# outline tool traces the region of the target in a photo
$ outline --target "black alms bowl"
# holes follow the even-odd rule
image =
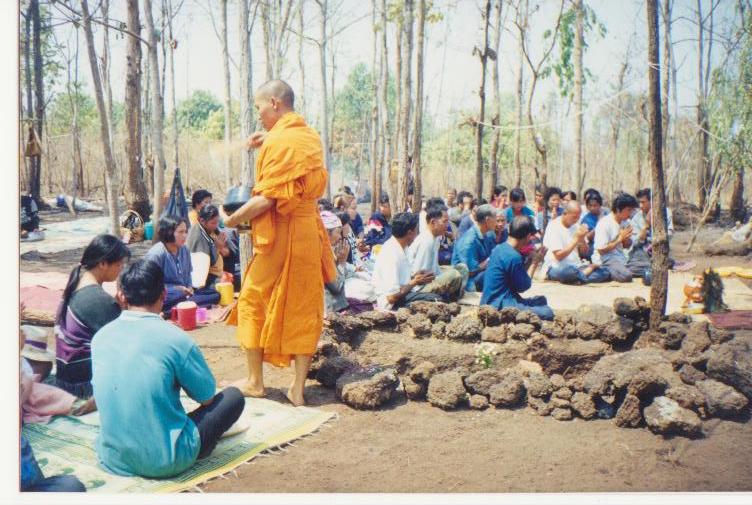
[[[223,208],[228,215],[230,215],[250,200],[252,188],[251,186],[234,186],[228,191],[223,204]]]

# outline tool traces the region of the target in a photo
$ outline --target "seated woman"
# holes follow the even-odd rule
[[[214,288],[224,271],[224,256],[230,256],[230,251],[227,245],[227,239],[223,232],[219,230],[219,212],[217,207],[211,204],[205,206],[200,210],[197,225],[191,227],[187,240],[187,247],[191,253],[200,252],[207,254],[210,259],[210,269],[204,287]]]
[[[191,200],[192,209],[190,210],[188,215],[191,227],[199,222],[199,213],[204,206],[212,204],[212,194],[208,191],[204,189],[199,189],[193,193]]]
[[[190,300],[201,306],[208,306],[218,303],[220,295],[214,288],[203,287],[194,290],[192,286],[190,252],[185,245],[188,233],[186,220],[176,216],[167,215],[160,219],[158,229],[158,237],[160,241],[153,246],[144,256],[158,265],[163,272],[167,293],[163,306],[163,312],[168,315],[172,307],[183,301]]]
[[[124,262],[131,256],[128,247],[119,239],[111,235],[100,235],[95,237],[85,249],[79,264],[72,270],[57,312],[55,332],[56,344],[56,386],[80,398],[87,399],[92,396],[92,370],[90,346],[94,334],[101,328],[118,317],[122,310],[115,299],[104,291],[102,283],[116,281]]]

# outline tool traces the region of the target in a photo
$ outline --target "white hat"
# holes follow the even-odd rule
[[[49,334],[48,331],[40,327],[25,325],[19,327],[25,336],[25,345],[21,351],[21,355],[28,360],[46,362],[55,362],[55,356],[47,350],[47,343]]]

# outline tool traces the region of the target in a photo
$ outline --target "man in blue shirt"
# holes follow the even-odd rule
[[[478,207],[476,211],[476,222],[455,244],[452,259],[452,266],[462,264],[466,265],[469,271],[469,275],[465,289],[469,292],[483,290],[483,280],[490,253],[489,245],[485,237],[489,231],[494,231],[496,227],[496,209],[486,203]]]
[[[159,316],[165,295],[164,279],[161,269],[151,261],[142,259],[128,266],[120,276],[118,300],[127,307],[117,319],[106,325],[96,333],[92,342],[93,390],[100,416],[100,434],[95,445],[100,462],[108,470],[119,475],[138,475],[151,478],[162,478],[177,475],[192,466],[196,460],[209,455],[223,433],[229,429],[241,415],[245,404],[241,393],[236,387],[230,387],[215,395],[215,380],[195,342],[180,329]],[[180,401],[180,389],[202,406],[187,414]]]
[[[524,267],[523,258],[519,251],[527,245],[535,234],[536,230],[532,219],[527,216],[517,216],[511,223],[507,241],[497,246],[491,255],[485,275],[481,305],[491,305],[498,309],[510,307],[533,312],[545,320],[553,320],[554,315],[544,296],[537,296],[529,298],[523,298],[519,295],[531,287],[532,282]],[[539,263],[545,248],[541,247],[533,260],[534,265]]]

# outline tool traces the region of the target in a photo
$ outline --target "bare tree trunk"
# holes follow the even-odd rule
[[[255,116],[252,111],[252,91],[253,87],[252,80],[252,62],[251,27],[253,23],[249,19],[249,11],[248,0],[239,0],[239,29],[241,54],[240,59],[240,125],[242,138],[248,138],[255,129]],[[241,276],[245,275],[246,267],[252,258],[252,246],[250,234],[242,233],[239,237],[239,252],[241,267]],[[241,184],[252,187],[254,180],[253,151],[244,150],[242,156]]]
[[[379,37],[377,19],[377,5],[376,0],[372,0],[371,4],[372,8],[372,29],[373,33],[372,54],[372,65],[371,69],[372,81],[371,89],[372,93],[370,132],[370,152],[371,156],[370,160],[371,164],[370,171],[370,184],[373,189],[377,180],[377,174],[381,166],[381,154],[379,132],[379,83],[381,76],[377,71],[378,43]],[[372,196],[371,203],[371,213],[374,213],[376,207],[374,198]]]
[[[410,134],[410,117],[412,92],[412,61],[413,39],[413,14],[414,0],[404,0],[404,40],[402,46],[402,61],[403,65],[402,74],[400,122],[401,126],[400,135],[400,164],[398,176],[397,198],[392,205],[398,213],[405,210],[409,207],[408,196],[408,188],[411,164],[409,146]]]
[[[108,193],[108,205],[110,233],[119,237],[119,230],[117,200],[117,185],[113,183],[117,181],[112,153],[110,123],[107,119],[107,110],[104,98],[103,87],[97,62],[97,58],[91,24],[91,19],[87,0],[81,0],[81,7],[83,15],[83,23],[92,78],[98,112],[100,120],[100,137],[102,145],[105,163],[105,170],[110,183],[106,189]]]
[[[707,134],[708,126],[705,107],[704,70],[704,32],[705,28],[702,12],[702,0],[697,0],[698,47],[698,93],[697,116],[697,125],[701,129],[698,133],[700,141],[698,147],[697,170],[697,192],[698,204],[701,209],[705,207],[710,184],[709,177],[708,148],[708,143],[709,139]]]
[[[514,163],[515,165],[515,187],[520,187],[522,177],[521,154],[521,140],[524,97],[524,89],[523,84],[525,55],[524,51],[525,45],[524,37],[526,36],[526,31],[521,29],[518,50],[518,55],[519,59],[518,64],[516,95],[515,126],[516,126],[515,137]],[[528,20],[529,6],[528,0],[519,0],[524,3],[524,7],[519,6],[518,15],[518,24],[526,28]]]
[[[103,32],[103,46],[102,55],[101,76],[106,107],[107,119],[109,127],[110,143],[114,166],[113,175],[113,180],[110,179],[110,175],[106,169],[104,174],[105,196],[105,200],[108,207],[110,194],[114,194],[116,199],[114,208],[117,214],[117,207],[120,191],[120,177],[117,157],[114,151],[114,138],[116,131],[113,118],[113,105],[110,70],[110,53],[109,14],[110,0],[103,0],[102,7],[102,14],[104,23]]]
[[[395,57],[396,67],[395,79],[396,89],[396,106],[394,111],[395,125],[392,141],[392,149],[393,157],[390,161],[389,168],[389,176],[391,195],[391,200],[393,208],[397,209],[398,177],[397,171],[394,168],[400,158],[401,121],[402,101],[402,81],[403,63],[402,48],[404,33],[402,21],[398,21],[396,25],[396,42],[395,47],[396,53]]]
[[[71,82],[71,76],[70,61],[68,61],[68,74],[67,91],[72,113],[71,135],[72,137],[72,152],[73,162],[71,184],[69,193],[73,200],[78,196],[80,190],[83,183],[83,165],[81,153],[81,144],[79,122],[78,89],[78,67],[79,45],[79,38],[78,29],[76,29],[76,36],[75,49],[73,61],[74,69],[74,77]],[[69,210],[75,215],[75,206],[71,203]]]
[[[266,75],[265,80],[268,81],[274,78],[273,61],[273,36],[270,32],[272,27],[271,14],[270,0],[259,0],[261,8],[263,35],[263,40],[266,57],[265,66]]]
[[[154,156],[153,209],[155,219],[160,219],[162,212],[162,202],[164,191],[164,176],[166,164],[163,146],[163,99],[161,91],[159,66],[157,49],[158,45],[158,36],[153,19],[152,0],[144,0],[145,21],[149,44],[149,56],[152,71],[150,84],[153,101],[152,106],[152,140]],[[155,233],[154,242],[159,241]]]
[[[495,9],[496,13],[494,30],[493,49],[494,55],[492,69],[492,77],[494,112],[492,124],[498,127],[500,125],[501,117],[500,83],[499,72],[500,48],[502,25],[502,11],[503,3],[501,0],[497,0],[495,4]],[[494,130],[490,161],[491,169],[491,186],[492,190],[498,185],[500,176],[499,171],[499,161],[500,141],[501,129],[496,127]]]
[[[240,11],[239,22],[240,46],[241,50],[240,63],[240,125],[242,138],[247,139],[255,129],[255,118],[252,105],[253,100],[252,91],[252,57],[248,0],[239,0]],[[251,186],[254,182],[253,151],[244,150],[242,156],[241,184]]]
[[[32,50],[34,81],[34,124],[40,146],[43,138],[43,131],[45,108],[44,81],[43,76],[43,65],[44,65],[41,42],[41,24],[39,0],[30,0],[30,7],[32,22]],[[46,205],[41,198],[42,160],[42,156],[34,156],[32,159],[32,173],[29,181],[31,197],[35,200],[39,208],[44,208]]]
[[[574,103],[575,107],[574,122],[574,147],[575,151],[574,162],[574,171],[575,179],[573,183],[578,196],[582,191],[583,167],[583,60],[584,34],[584,9],[583,0],[573,0],[573,7],[576,12],[575,34],[573,55],[574,71]]]
[[[142,81],[146,83],[142,89],[142,98],[144,105],[140,120],[142,125],[141,140],[142,152],[146,173],[144,178],[147,194],[153,194],[154,168],[155,163],[152,142],[152,108],[151,85],[150,87],[152,69],[150,59],[147,53],[147,57],[144,63],[144,71]]]
[[[222,50],[223,71],[224,83],[224,143],[225,147],[224,160],[224,182],[225,188],[230,188],[232,184],[231,169],[231,151],[230,146],[232,134],[231,99],[231,83],[230,66],[227,33],[227,0],[220,0],[221,9],[220,18],[220,34]]]
[[[386,0],[381,0],[381,22],[382,36],[381,40],[382,44],[381,63],[381,93],[380,97],[381,119],[382,123],[381,127],[382,139],[383,163],[377,174],[377,179],[374,183],[372,194],[372,212],[380,200],[383,188],[383,173],[389,173],[393,153],[391,139],[390,122],[389,118],[390,114],[388,103],[389,75],[388,58]]]
[[[668,291],[669,245],[667,231],[667,214],[662,152],[661,99],[660,94],[658,0],[647,0],[648,48],[648,73],[649,143],[651,167],[653,220],[652,225],[652,246],[653,250],[652,265],[652,278],[650,300],[650,329],[656,332],[665,313]]]
[[[487,70],[489,30],[490,24],[491,0],[486,0],[482,16],[483,22],[483,48],[475,47],[473,53],[479,57],[481,65],[481,80],[479,90],[479,98],[480,102],[479,115],[476,125],[476,147],[475,187],[474,189],[476,197],[481,198],[483,194],[483,133],[485,117],[485,104],[486,100],[485,91]]]
[[[736,169],[732,193],[729,200],[729,207],[731,215],[734,220],[742,222],[747,218],[744,199],[744,187],[745,165],[741,162]]]
[[[31,121],[32,128],[34,128],[33,118],[34,114],[33,105],[32,76],[31,48],[32,42],[31,37],[32,4],[31,1],[28,5],[25,18],[25,37],[23,43],[24,71],[26,107],[24,119]],[[25,164],[26,171],[24,175],[25,181],[24,187],[27,192],[31,192],[31,181],[35,167],[35,161],[34,157],[28,157],[24,155],[23,157]],[[21,138],[24,138],[26,132],[22,131]]]
[[[418,0],[417,39],[416,70],[416,82],[415,111],[413,131],[413,148],[412,165],[414,177],[414,186],[413,209],[415,212],[419,212],[422,199],[421,151],[422,147],[423,105],[424,67],[425,27],[427,9],[426,0]]]
[[[321,115],[321,132],[322,146],[324,153],[325,164],[329,174],[327,181],[326,197],[331,199],[331,153],[329,143],[329,120],[328,111],[329,105],[328,101],[326,57],[327,39],[328,0],[316,0],[321,12],[319,53],[320,59],[320,84],[322,92]]]
[[[669,109],[670,89],[671,49],[671,33],[673,0],[663,0],[662,11],[664,32],[663,49],[663,62],[661,68],[661,82],[662,86],[661,99],[662,125],[662,140],[663,164],[665,170],[669,167],[669,153],[668,146],[670,118]],[[673,157],[677,154],[672,153]]]
[[[133,37],[127,37],[127,53],[125,107],[125,119],[127,131],[126,154],[128,161],[128,181],[125,191],[126,204],[128,208],[139,213],[144,220],[148,220],[151,214],[149,199],[144,182],[144,177],[142,163],[141,138],[141,62],[142,54],[139,40]],[[138,0],[127,0],[127,30],[138,35],[141,30]]]
[[[307,103],[305,89],[305,69],[303,53],[303,36],[305,27],[303,18],[304,12],[304,0],[299,0],[298,7],[298,29],[299,33],[298,42],[298,62],[300,81],[300,87],[298,91],[298,96],[300,104],[300,108],[299,109],[304,117],[307,117]]]
[[[177,116],[176,91],[174,57],[174,52],[177,47],[177,42],[174,38],[173,31],[173,18],[175,14],[172,7],[172,0],[168,0],[168,33],[170,50],[169,51],[170,87],[171,102],[172,110],[171,115],[173,135],[173,164],[175,168],[179,167],[179,133]]]
[[[611,115],[610,119],[611,133],[610,139],[611,163],[610,177],[611,181],[610,194],[613,195],[616,188],[619,187],[616,183],[617,172],[616,167],[618,143],[621,127],[621,112],[617,113],[615,110]],[[629,66],[629,50],[625,54],[625,59],[620,68],[617,85],[617,92],[618,96],[616,106],[621,111],[623,102],[622,95],[625,79]]]

